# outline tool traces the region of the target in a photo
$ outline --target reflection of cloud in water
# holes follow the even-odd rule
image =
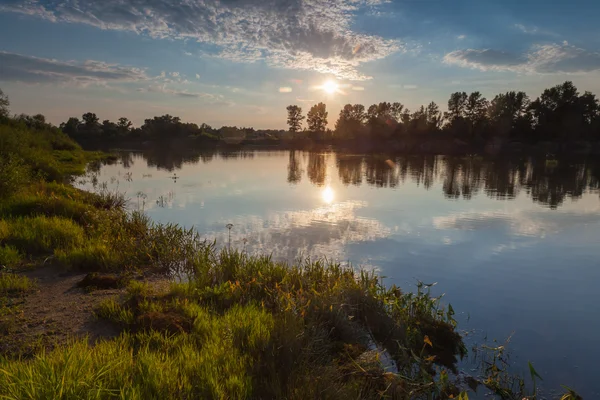
[[[548,234],[554,234],[566,229],[590,223],[600,222],[600,216],[597,209],[592,212],[579,212],[557,213],[553,211],[538,211],[516,210],[512,212],[502,211],[474,212],[466,212],[433,218],[433,225],[438,229],[452,229],[473,231],[492,230],[499,230],[508,231],[515,235],[531,237],[544,237]]]
[[[213,231],[207,233],[207,238],[216,238],[218,244],[226,244],[228,239],[225,226],[229,221],[235,225],[232,231],[232,247],[241,248],[245,238],[247,241],[247,248],[249,252],[259,251],[272,253],[275,259],[288,260],[293,260],[299,256],[324,257],[335,259],[343,259],[345,252],[345,246],[350,243],[372,241],[389,236],[392,231],[377,220],[356,216],[356,210],[367,206],[366,202],[349,201],[306,211],[294,211],[274,213],[263,218],[256,216],[242,216],[213,225]]]

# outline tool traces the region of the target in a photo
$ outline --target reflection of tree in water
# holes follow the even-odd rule
[[[396,187],[399,183],[399,174],[395,163],[391,160],[384,157],[373,156],[373,157],[365,157],[365,174],[367,183],[380,187]]]
[[[533,201],[557,208],[568,198],[575,199],[581,197],[586,190],[598,190],[600,186],[600,163],[562,160],[555,162],[547,162],[545,158],[516,160],[504,159],[487,160],[477,157],[451,157],[409,156],[397,157],[393,161],[380,156],[353,156],[337,155],[337,164],[340,180],[345,184],[360,184],[362,175],[362,162],[365,166],[364,172],[367,184],[379,187],[394,187],[408,178],[427,189],[431,188],[434,182],[440,181],[445,196],[449,198],[461,198],[469,199],[483,190],[489,197],[500,199],[513,199],[524,189]]]
[[[450,198],[461,198],[470,199],[481,191],[491,198],[504,199],[513,199],[523,191],[536,202],[556,208],[569,198],[574,199],[581,197],[586,191],[600,189],[600,162],[593,161],[569,160],[548,161],[544,158],[500,159],[489,160],[478,157],[405,156],[392,158],[381,156],[373,156],[336,154],[336,164],[340,181],[345,185],[362,185],[363,179],[370,185],[381,187],[395,187],[408,179],[430,190],[435,182],[441,182],[444,195]],[[187,163],[211,162],[217,153],[223,160],[253,158],[257,154],[253,151],[218,151],[214,150],[184,151],[170,148],[146,149],[143,154],[149,166],[170,171],[181,168]],[[303,173],[301,160],[304,155],[308,177],[311,183],[322,187],[326,181],[326,154],[306,152],[302,153],[291,151],[289,155],[287,180],[291,183],[300,183]],[[132,154],[122,153],[118,158],[124,166],[131,165],[133,158]],[[89,165],[89,172],[98,171],[102,163]]]
[[[338,174],[340,179],[345,186],[350,184],[359,186],[362,182],[362,177],[363,171],[362,167],[363,163],[363,156],[351,155],[346,155],[336,154],[336,162],[338,169]]]
[[[130,152],[120,152],[119,154],[118,152],[118,157],[119,161],[125,169],[130,169],[134,162],[133,157],[134,153]]]
[[[314,153],[310,152],[308,156],[308,160],[307,173],[309,178],[312,183],[318,186],[324,185],[326,178],[326,163],[325,154],[319,153]]]
[[[297,156],[296,152],[292,150],[289,153],[288,172],[288,176],[287,181],[290,183],[296,184],[300,182],[302,178],[302,170],[300,158]]]
[[[566,161],[553,164],[549,164],[544,160],[534,162],[530,162],[530,172],[527,176],[524,184],[527,188],[533,200],[544,204],[548,204],[551,208],[556,208],[564,202],[565,198],[580,198],[586,190],[594,188],[593,184],[597,181],[597,176],[593,175],[594,170],[582,164],[577,164]]]
[[[255,152],[254,151],[242,150],[220,150],[219,152],[219,156],[223,159],[227,160],[230,159],[250,159],[254,158],[255,154]]]

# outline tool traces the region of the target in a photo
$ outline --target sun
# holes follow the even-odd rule
[[[328,80],[321,86],[322,90],[329,94],[333,94],[339,91],[339,84],[336,82],[332,80]]]

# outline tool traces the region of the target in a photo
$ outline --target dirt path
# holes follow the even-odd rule
[[[69,339],[88,336],[92,341],[102,338],[118,336],[118,330],[109,323],[96,319],[93,313],[96,306],[104,299],[122,294],[125,289],[96,290],[89,293],[76,286],[87,274],[70,274],[66,275],[53,267],[45,267],[25,274],[37,282],[37,290],[16,301],[15,312],[4,322],[5,336],[0,350],[4,352],[30,354],[41,347],[48,348],[64,343]]]

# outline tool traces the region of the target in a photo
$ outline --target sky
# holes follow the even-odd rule
[[[12,113],[43,114],[55,125],[91,110],[102,120],[128,117],[137,126],[155,115],[172,114],[187,122],[274,129],[286,128],[286,105],[299,104],[306,111],[315,103],[326,102],[331,129],[342,106],[347,103],[368,105],[383,101],[400,102],[411,110],[435,100],[444,109],[451,92],[480,90],[489,100],[497,93],[521,89],[534,99],[546,88],[571,79],[581,91],[587,90],[600,95],[600,3],[596,0],[390,0],[0,0],[0,88],[10,97]]]

